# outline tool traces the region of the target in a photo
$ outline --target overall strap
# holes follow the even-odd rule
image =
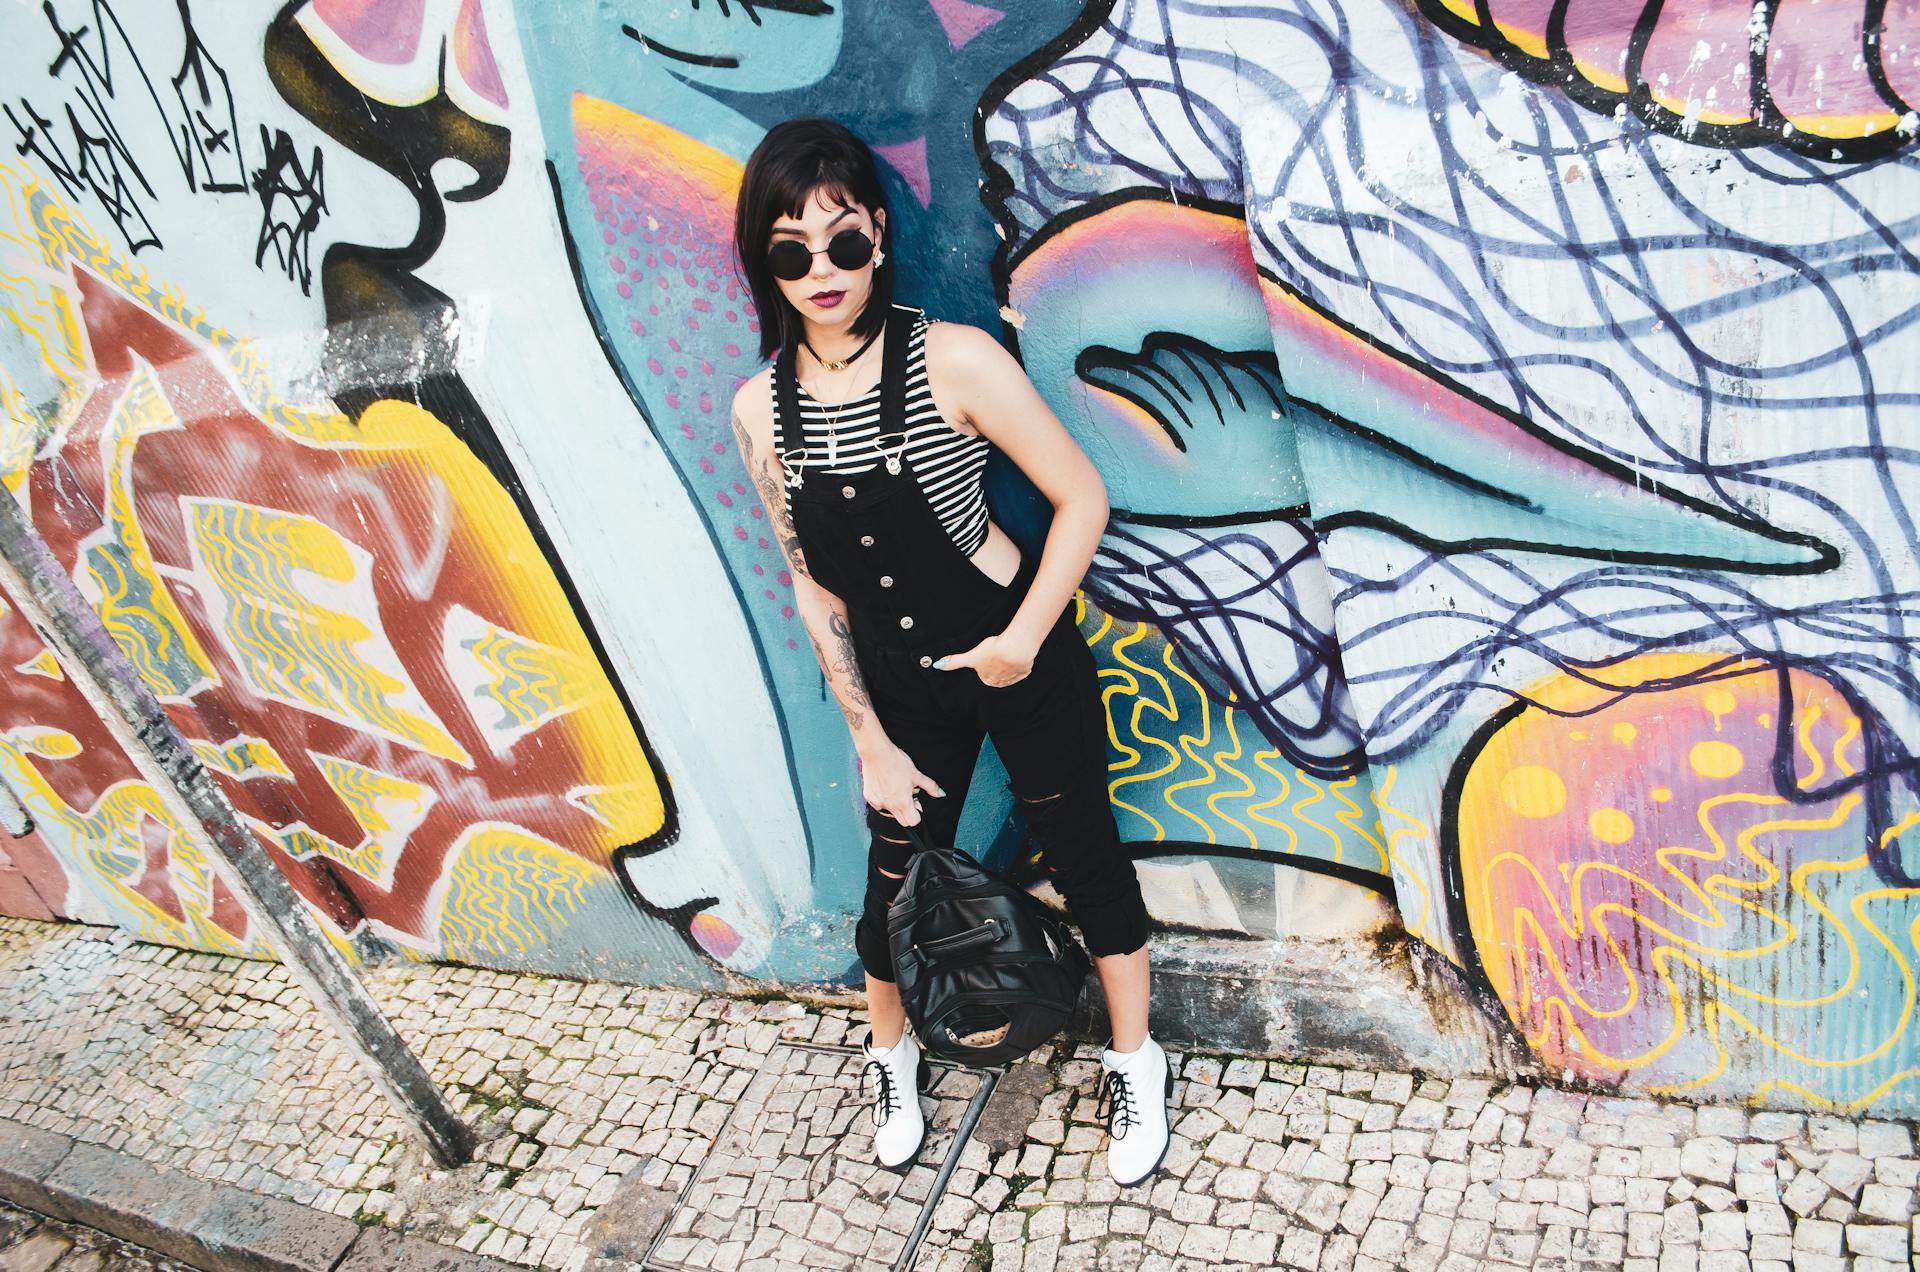
[[[804,432],[801,425],[797,393],[797,341],[792,341],[780,350],[776,359],[773,376],[778,417],[775,445],[782,457],[792,457],[795,464],[804,450]]]
[[[905,406],[908,353],[914,330],[914,321],[919,311],[897,304],[892,307],[888,322],[895,328],[886,333],[883,355],[879,439],[888,439],[904,433],[907,426]]]

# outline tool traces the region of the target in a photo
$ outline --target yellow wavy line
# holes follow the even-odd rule
[[[1257,833],[1219,807],[1219,801],[1226,799],[1244,799],[1250,797],[1256,789],[1250,777],[1228,762],[1242,756],[1242,746],[1237,734],[1236,713],[1228,709],[1223,711],[1223,725],[1232,743],[1231,753],[1224,749],[1215,754],[1214,759],[1218,767],[1238,779],[1243,788],[1239,790],[1223,790],[1208,798],[1207,807],[1215,816],[1235,827],[1245,837],[1250,848],[1257,851],[1260,847]]]
[[[1825,820],[1779,819],[1761,822],[1742,830],[1734,842],[1741,855],[1761,868],[1761,879],[1740,881],[1717,871],[1698,883],[1670,863],[1673,858],[1685,856],[1707,861],[1727,860],[1726,841],[1710,820],[1713,809],[1732,803],[1772,806],[1786,803],[1777,797],[1736,794],[1703,800],[1698,818],[1718,851],[1705,853],[1676,846],[1660,849],[1655,855],[1665,871],[1705,906],[1705,912],[1696,915],[1635,873],[1603,862],[1584,862],[1573,871],[1575,895],[1583,889],[1587,873],[1608,874],[1623,878],[1660,897],[1672,908],[1706,929],[1726,928],[1728,920],[1720,908],[1722,902],[1765,919],[1786,931],[1779,941],[1750,950],[1729,950],[1693,941],[1639,911],[1615,902],[1598,903],[1591,912],[1597,917],[1619,912],[1638,926],[1661,935],[1682,948],[1730,958],[1758,957],[1787,947],[1798,932],[1788,919],[1766,907],[1753,905],[1719,890],[1722,886],[1755,893],[1770,890],[1781,876],[1771,860],[1753,849],[1752,841],[1760,834],[1778,830],[1815,830],[1836,828],[1847,821],[1859,797],[1852,797]]]
[[[437,925],[443,945],[450,953],[461,947],[506,952],[506,947],[523,956],[546,941],[552,932],[566,925],[585,902],[587,885],[596,881],[593,869],[571,853],[518,827],[490,826],[473,831],[458,848],[448,893]]]
[[[1329,788],[1347,811],[1334,813],[1336,821],[1345,826],[1357,837],[1373,847],[1378,855],[1374,868],[1383,874],[1387,868],[1384,844],[1366,829],[1363,823],[1367,811],[1347,794],[1362,779],[1357,775],[1334,781]],[[1344,854],[1348,841],[1343,837],[1339,851]]]
[[[1773,831],[1835,829],[1849,821],[1861,801],[1849,796],[1828,819],[1777,819],[1748,828],[1735,838],[1742,854],[1761,866],[1764,877],[1757,881],[1734,880],[1719,874],[1705,881],[1715,898],[1764,917],[1785,930],[1781,940],[1749,951],[1711,948],[1689,940],[1616,902],[1594,907],[1593,917],[1618,913],[1670,942],[1648,952],[1653,971],[1667,990],[1674,1014],[1673,1027],[1658,1046],[1635,1057],[1615,1056],[1595,1046],[1570,1012],[1569,999],[1603,1020],[1622,1013],[1595,1011],[1573,987],[1531,911],[1516,912],[1516,949],[1526,948],[1517,929],[1530,924],[1542,941],[1533,951],[1553,972],[1559,995],[1542,1003],[1543,1030],[1532,1042],[1543,1043],[1555,1017],[1586,1054],[1625,1070],[1650,1064],[1678,1044],[1685,1031],[1684,1004],[1698,996],[1684,993],[1669,969],[1679,965],[1723,992],[1767,1006],[1813,1008],[1837,1002],[1849,994],[1862,975],[1862,954],[1851,926],[1843,922],[1807,884],[1815,873],[1850,873],[1868,867],[1865,855],[1845,862],[1809,862],[1795,868],[1789,881],[1792,891],[1825,919],[1844,943],[1848,954],[1846,975],[1840,985],[1825,995],[1796,998],[1758,992],[1731,981],[1693,955],[1695,950],[1722,960],[1759,958],[1790,946],[1800,930],[1783,916],[1725,895],[1722,889],[1761,890],[1772,886],[1780,873],[1752,847],[1759,835]],[[1911,1023],[1918,991],[1911,966],[1891,937],[1866,911],[1871,903],[1920,896],[1920,889],[1881,889],[1854,897],[1848,908],[1859,925],[1874,936],[1900,969],[1904,992],[1899,1019],[1879,1044],[1864,1054],[1837,1061],[1813,1056],[1781,1042],[1733,1005],[1714,997],[1704,1004],[1703,1023],[1716,1048],[1716,1063],[1704,1074],[1685,1083],[1665,1084],[1658,1090],[1676,1093],[1704,1088],[1724,1073],[1730,1061],[1719,1031],[1722,1016],[1735,1021],[1765,1048],[1810,1068],[1836,1070],[1872,1062],[1899,1044]],[[1598,926],[1618,959],[1635,1002],[1640,988],[1629,961],[1602,924]],[[1585,922],[1567,923],[1550,891],[1543,895],[1567,931],[1579,936]],[[1882,845],[1920,820],[1916,813],[1882,835]],[[1776,803],[1771,797],[1728,797],[1714,802]],[[1715,906],[1701,923],[1718,928],[1726,920]],[[1901,1078],[1897,1076],[1876,1088],[1876,1095],[1849,1107],[1863,1107]],[[1531,1008],[1531,982],[1520,997],[1524,1006]],[[1703,808],[1702,819],[1724,849]],[[1910,938],[1920,926],[1918,918],[1909,928]]]
[[[201,685],[217,683],[217,673],[154,566],[152,552],[135,512],[132,470],[137,444],[148,434],[183,428],[150,367],[142,361],[108,414],[110,448],[103,465],[108,507],[105,528],[118,555],[99,544],[88,551],[88,563],[103,586],[100,616],[152,689],[164,696],[186,694]],[[177,657],[192,678],[178,681],[167,666]],[[102,567],[110,567],[115,585],[108,589]]]
[[[1516,863],[1533,879],[1568,934],[1577,939],[1588,932],[1588,921],[1618,914],[1639,928],[1656,933],[1684,951],[1695,951],[1730,959],[1756,958],[1785,949],[1799,932],[1783,915],[1714,890],[1720,885],[1755,892],[1768,890],[1780,879],[1777,868],[1751,846],[1757,835],[1779,830],[1824,830],[1844,825],[1860,798],[1852,795],[1828,819],[1777,819],[1758,823],[1742,831],[1735,839],[1742,855],[1761,867],[1763,878],[1754,881],[1738,880],[1716,872],[1699,883],[1671,864],[1672,858],[1684,856],[1707,861],[1725,860],[1727,843],[1711,822],[1711,810],[1725,804],[1784,805],[1779,797],[1733,794],[1703,801],[1699,817],[1719,852],[1709,853],[1672,846],[1655,853],[1666,873],[1706,908],[1697,914],[1639,874],[1607,862],[1584,862],[1573,870],[1568,888],[1574,914],[1570,920],[1531,861],[1519,853],[1503,853],[1495,860]],[[1764,918],[1785,931],[1779,940],[1747,950],[1727,950],[1690,939],[1652,917],[1645,909],[1636,909],[1618,902],[1600,902],[1589,908],[1579,903],[1589,875],[1618,878],[1653,895],[1703,928],[1722,929],[1728,925],[1721,902]],[[1610,941],[1609,928],[1597,922],[1592,927]],[[1729,982],[1728,987],[1746,993]]]
[[[1129,656],[1128,649],[1146,637],[1149,630],[1146,624],[1139,623],[1131,635],[1122,637],[1110,646],[1110,651],[1127,671],[1127,691],[1135,703],[1128,723],[1134,738],[1162,749],[1168,757],[1167,762],[1157,770],[1118,777],[1109,782],[1109,793],[1115,804],[1134,812],[1154,827],[1154,839],[1166,839],[1166,833],[1161,823],[1142,809],[1119,797],[1118,792],[1124,786],[1154,780],[1179,767],[1178,753],[1170,746],[1156,737],[1144,736],[1138,724],[1142,714],[1149,710],[1156,711],[1169,720],[1175,718],[1170,689],[1165,680],[1152,669]],[[1157,704],[1140,692],[1140,681],[1132,672],[1142,673],[1152,678],[1160,687],[1165,705]],[[1124,747],[1138,760],[1144,762],[1144,753],[1132,747]],[[1116,687],[1107,691],[1107,699],[1120,690]]]
[[[1798,786],[1801,790],[1811,789],[1825,773],[1824,758],[1811,740],[1811,730],[1823,713],[1816,704],[1800,712],[1796,730],[1796,738],[1802,750],[1808,757],[1812,766],[1811,772],[1799,781]]]
[[[381,855],[375,842],[363,839],[357,846],[349,847],[308,827],[276,832],[275,837],[288,854],[296,859],[319,857],[333,861],[376,883],[380,879]]]
[[[1720,1036],[1720,1016],[1725,1016],[1746,1030],[1749,1037],[1776,1055],[1783,1055],[1796,1063],[1822,1070],[1836,1070],[1871,1063],[1895,1047],[1905,1033],[1914,1013],[1914,975],[1896,942],[1863,912],[1866,902],[1915,895],[1919,890],[1901,889],[1859,894],[1849,906],[1855,917],[1877,936],[1891,958],[1899,966],[1907,991],[1901,1002],[1901,1016],[1879,1045],[1864,1055],[1856,1055],[1844,1061],[1831,1061],[1793,1049],[1756,1024],[1744,1013],[1710,998],[1701,1010],[1701,1023],[1715,1044],[1716,1058],[1712,1068],[1694,1080],[1655,1088],[1656,1093],[1684,1093],[1704,1088],[1722,1076],[1732,1061],[1730,1051]],[[1761,1092],[1776,1088],[1804,1090],[1814,1102],[1827,1107],[1841,1107],[1839,1101],[1818,1097],[1790,1080],[1777,1080],[1764,1085]],[[1874,1094],[1851,1106],[1858,1110],[1915,1070],[1904,1070],[1874,1089]],[[1805,869],[1811,872],[1812,868],[1844,868],[1849,871],[1867,864],[1863,856],[1846,863],[1809,863]],[[1908,942],[1920,937],[1920,917],[1914,917],[1907,930]],[[1795,876],[1801,876],[1804,870],[1795,870]],[[1808,892],[1809,901],[1817,901]]]
[[[1848,746],[1861,735],[1862,729],[1861,719],[1856,715],[1850,715],[1845,728],[1835,743],[1832,757],[1835,768],[1845,777],[1853,777],[1856,773],[1856,769],[1847,759],[1845,753]]]
[[[392,703],[390,696],[413,688],[361,658],[355,648],[376,633],[349,612],[319,608],[294,585],[294,570],[307,570],[331,580],[350,581],[359,573],[356,563],[335,531],[310,518],[228,503],[202,503],[195,506],[194,535],[207,569],[228,600],[225,627],[251,681],[318,710],[349,717],[437,756],[466,764],[467,754],[436,720]]]
[[[28,751],[49,758],[74,758],[82,753],[76,739],[62,731],[44,728],[27,738],[20,729],[0,737],[0,759],[7,762],[15,787],[44,829],[44,838],[66,871],[78,871],[121,911],[117,917],[141,940],[240,954],[266,954],[265,942],[258,937],[244,943],[212,922],[212,871],[205,857],[177,825],[153,788],[134,780],[121,780],[100,793],[90,810],[70,805],[27,757]],[[151,819],[169,832],[168,876],[186,921],[177,920],[126,881],[138,877],[145,868],[145,849],[139,829],[142,819]]]
[[[1871,1051],[1842,1060],[1830,1060],[1807,1054],[1778,1041],[1736,1008],[1710,999],[1705,1005],[1705,1013],[1715,1019],[1712,1035],[1718,1043],[1717,1016],[1726,1015],[1744,1027],[1755,1040],[1768,1049],[1808,1067],[1820,1070],[1838,1070],[1869,1063],[1886,1054],[1901,1043],[1913,1017],[1916,997],[1916,981],[1911,966],[1890,936],[1864,912],[1867,901],[1900,900],[1920,894],[1920,889],[1884,889],[1855,896],[1849,907],[1855,919],[1877,936],[1889,955],[1899,965],[1905,990],[1901,1011],[1893,1027]],[[1846,863],[1810,863],[1806,869],[1839,867],[1849,872],[1866,866],[1868,860],[1863,856]],[[1920,927],[1920,915],[1909,922],[1908,935],[1911,941]],[[1774,1000],[1760,999],[1771,1004]]]
[[[292,780],[292,773],[283,760],[263,738],[240,737],[224,745],[197,739],[189,739],[189,746],[207,768],[234,777],[243,777],[250,774]]]
[[[1202,687],[1176,662],[1174,645],[1169,641],[1163,647],[1160,660],[1168,671],[1190,686],[1194,693],[1202,731],[1198,736],[1179,728],[1179,719],[1172,719],[1180,751],[1204,770],[1202,774],[1188,780],[1171,784],[1163,794],[1163,803],[1198,826],[1208,844],[1217,843],[1217,837],[1212,825],[1177,802],[1175,796],[1182,790],[1213,785],[1217,776],[1214,767],[1197,749],[1208,745],[1212,730],[1211,704]]]
[[[1109,775],[1125,774],[1137,766],[1143,758],[1140,751],[1121,738],[1115,721],[1112,700],[1116,696],[1131,696],[1137,691],[1137,680],[1123,668],[1101,668],[1098,672],[1098,679],[1115,682],[1101,689],[1103,712],[1106,716],[1109,744],[1120,756],[1119,761],[1109,761]],[[1134,813],[1154,825],[1158,836],[1158,824],[1141,809],[1120,798],[1117,793],[1122,781],[1110,775],[1109,786],[1109,802]],[[1110,616],[1103,633],[1112,627]]]
[[[1305,771],[1296,767],[1293,771],[1296,779],[1311,791],[1311,795],[1295,803],[1291,810],[1296,819],[1326,835],[1333,848],[1331,859],[1339,862],[1342,845],[1338,834],[1331,828],[1313,818],[1306,810],[1324,799],[1327,792]]]
[[[1091,636],[1083,636],[1083,640],[1091,647],[1097,647],[1115,625],[1112,616],[1104,611],[1099,611],[1100,625]],[[1076,625],[1084,623],[1088,606],[1084,592],[1077,592],[1074,601],[1076,613],[1075,621]]]
[[[1910,829],[1916,825],[1920,825],[1920,810],[1909,814],[1898,823],[1886,829],[1882,834],[1879,846],[1883,849]]]
[[[1283,853],[1292,854],[1298,850],[1298,835],[1290,824],[1265,816],[1263,810],[1283,805],[1293,789],[1291,780],[1283,769],[1275,767],[1272,761],[1282,759],[1281,753],[1277,750],[1265,750],[1254,755],[1254,764],[1278,780],[1280,787],[1278,793],[1272,798],[1251,807],[1247,811],[1249,817],[1262,823],[1279,829],[1286,835],[1287,841]]]
[[[491,680],[481,691],[500,706],[510,725],[527,730],[570,709],[577,709],[590,697],[581,668],[572,665],[564,651],[548,648],[492,624],[483,635],[465,644],[476,661],[491,674]]]
[[[1573,975],[1559,957],[1552,931],[1542,925],[1533,909],[1517,908],[1511,912],[1507,959],[1490,960],[1486,969],[1504,1000],[1511,1001],[1515,1025],[1522,1028],[1535,1006],[1533,976],[1506,979],[1515,955],[1525,968],[1527,950],[1544,966],[1559,993],[1540,1000],[1542,1031],[1528,1039],[1535,1047],[1545,1043],[1555,1003],[1559,1004],[1569,1036],[1578,1040],[1587,1054],[1602,1057],[1617,1067],[1631,1067],[1657,1059],[1678,1041],[1673,1032],[1655,1049],[1636,1060],[1615,1056],[1592,1043],[1570,1013],[1569,1004],[1576,1005],[1588,1016],[1604,1020],[1626,1015],[1638,1005],[1642,991],[1633,959],[1599,919],[1618,912],[1632,925],[1656,932],[1683,946],[1691,943],[1639,911],[1614,903],[1603,903],[1590,910],[1579,902],[1588,872],[1617,876],[1653,895],[1670,908],[1707,927],[1724,926],[1714,898],[1671,864],[1673,857],[1693,857],[1708,861],[1725,860],[1727,843],[1710,821],[1712,809],[1724,804],[1780,805],[1787,802],[1778,797],[1735,794],[1705,800],[1696,816],[1717,850],[1711,853],[1671,846],[1654,854],[1667,874],[1705,906],[1705,914],[1696,914],[1649,879],[1609,863],[1587,862],[1576,868],[1569,881],[1567,900],[1571,914],[1531,859],[1517,852],[1496,853],[1479,872],[1477,888],[1484,911],[1493,911],[1489,880],[1505,866],[1516,865],[1521,876],[1530,880],[1558,928],[1576,941],[1589,933],[1588,917],[1594,918],[1593,933],[1611,951],[1627,996],[1621,1006],[1608,1011],[1591,1002],[1575,987]],[[1665,974],[1657,949],[1649,954],[1656,975],[1678,996],[1679,990]],[[1769,862],[1761,864],[1777,878]]]

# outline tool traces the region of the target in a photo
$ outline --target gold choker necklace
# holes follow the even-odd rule
[[[847,369],[869,349],[884,329],[884,322],[881,327],[875,329],[854,352],[844,360],[830,360],[819,354],[803,336],[803,343],[809,352],[824,369],[831,371],[841,371]]]

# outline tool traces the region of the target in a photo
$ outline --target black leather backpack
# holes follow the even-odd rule
[[[918,1038],[929,1051],[945,1059],[978,1066],[1011,1063],[1054,1036],[1072,1013],[1091,963],[1069,930],[1043,903],[992,873],[962,851],[929,847],[911,827],[917,847],[898,895],[888,912],[888,934],[901,999]]]

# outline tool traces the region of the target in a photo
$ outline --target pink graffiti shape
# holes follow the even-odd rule
[[[1863,57],[1864,13],[1859,8],[1836,13],[1832,4],[1819,6],[1819,0],[1785,0],[1778,7],[1767,52],[1767,87],[1776,107],[1790,120],[1842,119],[1885,115],[1889,106],[1873,82]]]
[[[421,37],[425,0],[313,0],[312,12],[358,54],[374,62],[405,66],[415,58]]]
[[[1558,0],[1499,0],[1491,6],[1491,15],[1507,38],[1517,43],[1528,41],[1547,30],[1547,25]]]
[[[1663,6],[1641,62],[1641,79],[1656,100],[1676,114],[1685,115],[1690,107],[1697,109],[1708,123],[1747,122],[1754,116],[1749,69],[1751,8],[1744,4],[1735,8],[1712,0],[1684,0]]]
[[[1878,39],[1870,46],[1865,37],[1868,6],[1836,4],[1829,0],[1778,0],[1767,21],[1756,19],[1756,7],[1745,0],[1668,0],[1655,6],[1644,0],[1490,0],[1489,15],[1502,37],[1534,57],[1548,56],[1547,35],[1552,14],[1561,12],[1565,44],[1586,77],[1615,94],[1641,86],[1669,112],[1711,124],[1748,124],[1758,115],[1751,78],[1756,41],[1764,41],[1766,94],[1780,114],[1803,130],[1840,136],[1866,135],[1920,102],[1920,0],[1889,0],[1880,13]],[[1653,22],[1633,86],[1627,83],[1628,62],[1636,30],[1650,12]]]
[[[923,135],[906,142],[873,146],[874,151],[899,172],[925,208],[931,205],[931,181],[926,152],[926,141]]]
[[[1004,12],[965,0],[928,0],[946,32],[952,47],[958,50],[986,29],[1005,18]]]
[[[1888,86],[1908,109],[1920,109],[1920,0],[1891,0],[1884,11],[1880,42],[1880,58]]]
[[[1628,45],[1641,6],[1637,4],[1570,6],[1564,17],[1564,38],[1568,51],[1587,77],[1614,91],[1624,91]],[[1508,16],[1503,5],[1496,15],[1496,21],[1504,21]],[[1544,32],[1544,25],[1537,29]]]
[[[508,98],[488,39],[483,12],[479,0],[464,0],[453,31],[452,48],[455,63],[466,84],[479,96],[503,109],[508,106]]]

